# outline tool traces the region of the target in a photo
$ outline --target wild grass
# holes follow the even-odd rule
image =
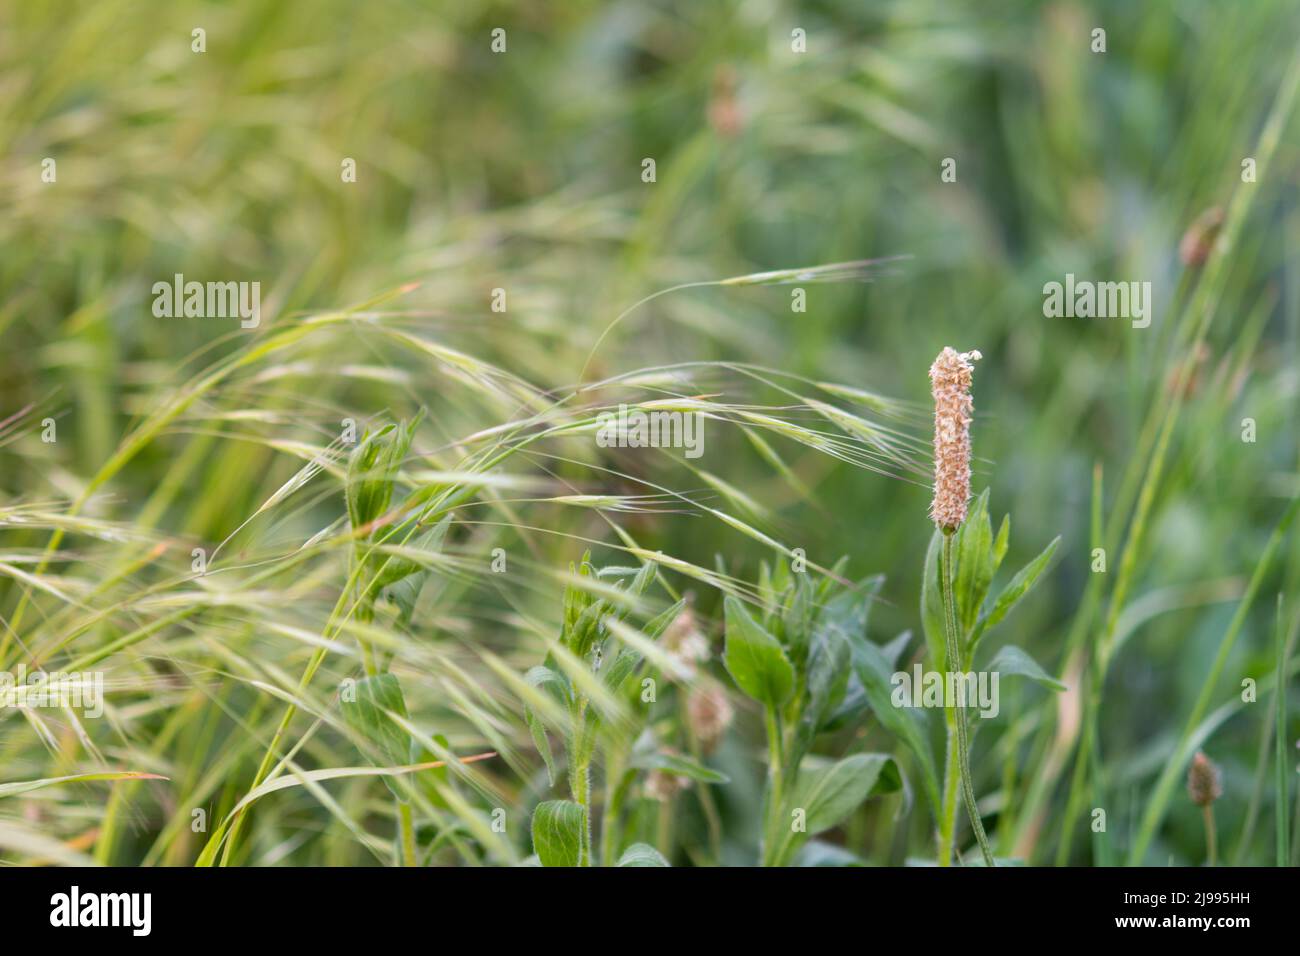
[[[1197,750],[1221,768],[1224,792],[1214,806],[1220,862],[1293,865],[1299,852],[1294,724],[1300,584],[1300,298],[1296,293],[1296,14],[1285,3],[1015,4],[1004,13],[936,3],[778,5],[762,18],[744,4],[439,5],[437,17],[409,3],[170,5],[147,20],[121,0],[0,6],[0,605],[0,673],[102,671],[107,694],[102,719],[72,709],[0,708],[0,862],[209,865],[820,864],[977,863],[979,840],[959,810],[955,714],[889,706],[890,674],[947,657],[938,545],[923,529],[932,473],[925,368],[945,343],[980,345],[972,514],[951,541],[950,605],[961,664],[1009,674],[998,718],[970,721],[968,784],[995,863],[1206,863],[1203,815],[1181,787]],[[263,325],[250,334],[216,320],[154,320],[147,289],[172,274],[263,282]],[[1040,289],[1065,274],[1154,280],[1152,328],[1042,317]],[[703,416],[706,453],[598,447],[601,416],[622,406]],[[1180,261],[1182,233],[1214,205],[1225,213],[1205,261]],[[484,39],[499,20],[510,28],[510,54],[493,58]],[[793,25],[809,29],[810,55],[787,53]],[[1085,42],[1096,18],[1109,30],[1104,57]],[[357,158],[358,182],[340,183],[341,158]],[[644,156],[658,159],[657,183],[639,181]],[[209,52],[190,53],[190,30],[202,25]],[[57,183],[40,182],[42,158],[57,159]],[[939,181],[946,156],[957,158],[957,183]]]

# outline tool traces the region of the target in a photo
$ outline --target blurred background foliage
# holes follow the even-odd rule
[[[1300,12],[1293,2],[781,2],[345,2],[137,3],[4,0],[0,19],[0,417],[57,418],[60,441],[43,444],[35,427],[5,429],[0,506],[76,500],[134,426],[212,363],[249,344],[221,321],[153,318],[150,285],[180,272],[188,279],[262,282],[262,340],[296,321],[419,283],[381,307],[411,329],[551,390],[573,385],[608,323],[643,296],[676,284],[842,260],[907,255],[873,282],[807,286],[807,312],[791,312],[789,286],[694,288],[660,297],[629,314],[594,352],[589,378],[677,362],[748,362],[913,402],[912,432],[924,440],[928,364],[943,345],[977,350],[975,448],[993,516],[1013,515],[1013,569],[1061,533],[1060,562],[1020,610],[1012,638],[1055,672],[1089,575],[1089,495],[1098,462],[1112,500],[1149,410],[1170,400],[1177,317],[1198,276],[1179,251],[1188,228],[1243,187],[1256,193],[1222,277],[1215,321],[1199,351],[1133,580],[1132,600],[1152,609],[1112,665],[1099,731],[1121,823],[1135,813],[1191,702],[1265,540],[1299,485],[1300,310],[1297,122],[1286,123],[1266,178],[1244,187],[1239,180],[1294,55]],[[391,340],[349,323],[300,343],[274,368],[233,378],[158,436],[95,493],[82,512],[170,544],[167,575],[184,573],[190,544],[223,542],[304,464],[283,443],[329,444],[344,417],[378,424],[429,410],[417,447],[439,448],[512,413],[464,394]],[[805,497],[733,429],[713,428],[700,466],[771,511],[764,527],[825,566],[848,554],[850,578],[886,574],[871,624],[877,641],[917,629],[928,492],[806,450],[782,449]],[[167,716],[178,696],[146,703],[98,743],[117,765],[140,755],[192,783],[218,765],[227,776],[207,793],[242,794],[251,772],[227,747],[242,691],[216,697],[230,713],[183,728]],[[510,597],[467,583],[441,630],[529,660],[539,645],[509,630],[559,615],[558,591],[535,575]],[[296,676],[301,667],[255,624],[263,610],[250,600],[247,619],[161,632],[118,658],[180,655],[213,678],[237,667],[213,641]],[[696,515],[619,518],[642,546],[755,579],[762,550],[729,527]],[[1042,285],[1065,276],[1153,283],[1154,322],[1043,318]],[[1281,589],[1300,602],[1300,543],[1292,536],[1232,657],[1217,701],[1272,668],[1272,597]],[[177,808],[143,787],[124,797],[130,822],[99,857],[116,862],[188,862],[197,847],[161,832]],[[251,561],[300,542],[342,513],[338,484],[233,538],[229,553]],[[1224,819],[1241,821],[1252,798],[1263,717],[1252,711],[1219,730],[1209,750],[1225,769]],[[3,779],[53,776],[76,742],[43,749],[11,717],[0,731]],[[1179,800],[1151,860],[1199,861],[1200,812]],[[500,529],[492,543],[524,545],[536,565],[561,568],[581,556],[581,541]],[[546,508],[521,523],[612,542],[604,516]],[[891,841],[860,829],[848,838],[883,863],[926,852],[925,825]],[[252,861],[357,862],[346,844],[267,840],[284,852]],[[67,543],[89,584],[124,572],[119,552]],[[670,458],[625,464],[670,487],[699,488],[700,478]],[[103,789],[69,795],[69,839],[103,801]],[[9,525],[5,546],[38,554],[49,536]],[[300,797],[268,822],[320,820],[310,798]],[[758,797],[738,784],[724,798],[737,816]],[[24,589],[9,578],[0,605],[11,620]],[[1054,706],[1037,687],[1003,710]],[[555,464],[586,491],[610,490],[576,468]],[[142,565],[129,570],[139,586],[172,578]],[[721,596],[696,588],[700,611],[715,617]],[[98,624],[75,639],[112,641],[112,625]],[[507,289],[508,313],[488,309],[495,287]],[[1264,826],[1245,857],[1268,859]],[[323,572],[285,600],[309,602]],[[1242,418],[1257,421],[1258,443],[1240,441]],[[507,29],[507,53],[488,48],[495,27]],[[340,182],[343,158],[356,159],[357,183]],[[792,29],[807,30],[807,53],[791,52]],[[57,183],[41,182],[43,158],[57,160]],[[941,161],[956,159],[956,183],[940,182]],[[206,29],[206,53],[190,51],[193,28]],[[1106,53],[1089,50],[1096,26],[1106,28]],[[657,182],[640,181],[645,157],[657,161]],[[54,614],[37,599],[27,627]],[[180,739],[204,760],[186,768]]]

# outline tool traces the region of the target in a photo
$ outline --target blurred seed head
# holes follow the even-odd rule
[[[657,769],[650,772],[646,777],[645,786],[646,797],[661,802],[666,802],[678,793],[688,788],[690,784],[690,779]]]
[[[1222,795],[1220,772],[1217,766],[1202,752],[1198,750],[1189,768],[1187,786],[1190,798],[1194,804],[1202,807],[1209,806]]]
[[[711,653],[709,641],[699,628],[691,603],[688,601],[681,611],[667,627],[660,642],[663,647],[681,666],[682,672],[693,677],[698,663],[709,661]]]
[[[1203,212],[1186,230],[1180,242],[1179,251],[1180,258],[1185,267],[1198,268],[1208,259],[1223,223],[1224,213],[1221,207],[1215,206]]]
[[[691,730],[705,752],[713,751],[733,721],[734,712],[724,688],[718,684],[710,682],[700,684],[691,689],[687,702],[687,718]]]
[[[708,110],[708,117],[711,126],[718,135],[727,139],[735,138],[743,129],[744,119],[737,95],[737,78],[735,69],[728,64],[721,64],[715,70]]]
[[[1206,364],[1211,356],[1210,348],[1203,342],[1198,342],[1189,357],[1181,364],[1177,364],[1169,371],[1165,384],[1166,393],[1171,396],[1180,396],[1184,399],[1189,399],[1196,395],[1201,388]]]

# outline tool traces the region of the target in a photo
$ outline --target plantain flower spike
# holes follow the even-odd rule
[[[982,357],[978,351],[959,353],[950,347],[945,347],[933,363],[929,371],[935,407],[934,454],[934,493],[930,516],[945,533],[953,533],[966,518],[971,491],[971,450],[969,430],[973,409],[971,394],[973,363]]]
[[[1187,786],[1190,799],[1198,806],[1205,807],[1216,801],[1223,794],[1219,769],[1203,752],[1198,751],[1189,768]]]

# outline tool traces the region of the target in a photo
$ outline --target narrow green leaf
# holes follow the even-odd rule
[[[1275,846],[1277,867],[1289,866],[1290,806],[1290,780],[1293,774],[1291,762],[1288,758],[1286,681],[1285,676],[1288,671],[1288,644],[1283,621],[1283,595],[1279,593],[1277,601],[1275,652],[1277,681],[1274,689],[1275,719],[1274,735],[1275,741]]]
[[[607,687],[616,693],[627,679],[636,669],[645,658],[632,647],[622,646],[612,664],[605,670],[603,679]],[[680,599],[671,606],[650,620],[642,630],[642,634],[651,641],[657,640],[682,611],[686,603],[685,599]]]
[[[535,746],[545,763],[550,785],[554,786],[556,774],[552,751],[542,721],[531,707],[525,705],[524,710],[525,719]],[[569,698],[570,690],[568,682],[562,675],[545,666],[537,665],[527,672],[524,679],[531,686],[541,688],[550,688],[557,698],[566,704]]]
[[[1293,498],[1267,542],[1264,550],[1257,562],[1246,590],[1221,640],[1213,662],[1203,680],[1200,690],[1173,754],[1166,762],[1148,800],[1130,849],[1129,865],[1141,865],[1168,808],[1179,779],[1191,758],[1195,746],[1199,745],[1196,735],[1213,697],[1217,684],[1257,594],[1277,552],[1300,508],[1300,496]]]
[[[1024,650],[1014,645],[1006,645],[999,650],[985,669],[1005,676],[1010,675],[1023,676],[1053,690],[1062,691],[1067,689],[1066,685],[1049,674]]]
[[[83,782],[130,780],[166,780],[170,778],[155,774],[131,771],[121,772],[95,772],[51,778],[0,784],[0,797],[10,797],[48,787]]]
[[[676,776],[684,777],[704,783],[717,784],[729,783],[730,778],[721,773],[680,754],[671,754],[658,751],[653,751],[634,756],[631,763],[634,768],[645,770],[656,770]]]
[[[932,534],[925,558],[920,611],[929,657],[934,667],[943,670],[946,660],[946,641],[942,598],[940,589],[939,572],[943,535],[936,527]]]
[[[995,575],[1001,565],[1009,546],[1010,516],[1005,514],[992,547],[993,565],[992,570]]]
[[[1029,591],[1049,564],[1061,539],[1058,535],[1039,555],[1017,573],[1009,584],[1001,591],[980,628],[981,633],[1001,621],[1010,611]]]
[[[882,655],[889,667],[894,668],[912,639],[912,632],[907,629],[891,641],[884,645],[880,649]]]

